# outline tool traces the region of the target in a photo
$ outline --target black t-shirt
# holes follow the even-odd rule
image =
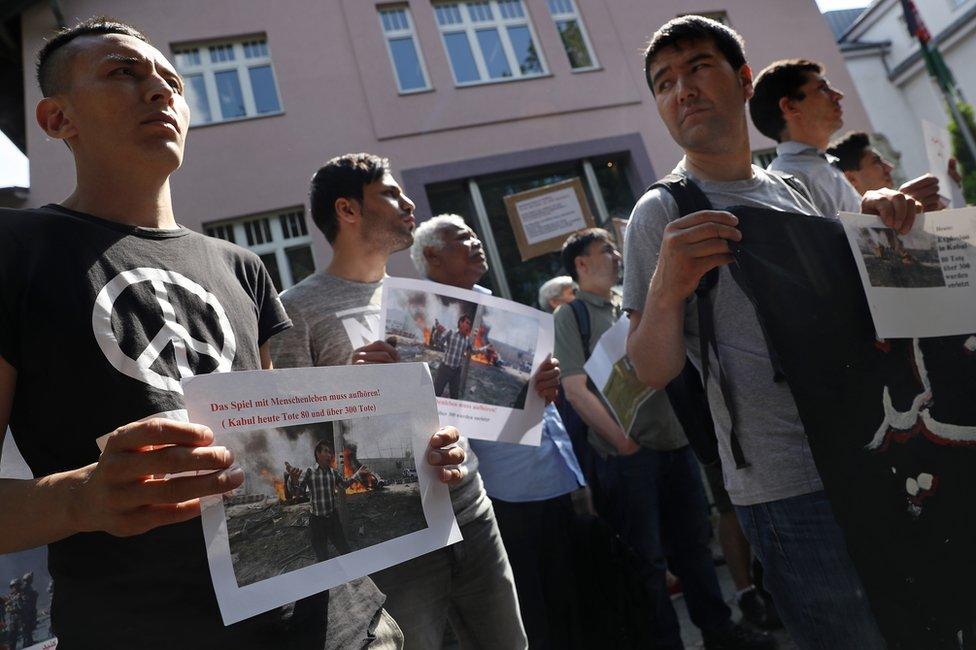
[[[97,438],[126,423],[185,408],[179,378],[203,373],[260,368],[259,347],[271,336],[291,326],[268,274],[257,256],[239,247],[186,229],[164,230],[130,227],[52,205],[37,210],[0,210],[0,354],[18,370],[10,426],[14,439],[35,476],[74,469],[98,460]],[[52,616],[62,647],[199,647],[212,642],[252,645],[281,618],[278,611],[224,629],[217,609],[199,519],[121,539],[104,533],[78,534],[49,545],[50,572],[56,583]]]

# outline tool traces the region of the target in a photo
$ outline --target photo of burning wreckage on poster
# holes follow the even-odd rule
[[[448,296],[409,290],[390,291],[385,336],[397,336],[397,346],[402,361],[421,361],[430,364],[436,396],[516,409],[524,409],[534,358],[539,324],[532,318],[502,309]]]
[[[410,414],[396,414],[253,431],[228,438],[224,444],[232,448],[245,473],[244,485],[223,497],[232,564],[239,588],[427,528],[409,430],[402,425]]]

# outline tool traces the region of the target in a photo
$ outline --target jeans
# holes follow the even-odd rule
[[[859,578],[849,557],[841,529],[836,522],[824,491],[749,506],[735,506],[743,531],[764,568],[763,586],[773,595],[779,615],[794,641],[803,650],[882,650],[887,647],[877,627]]]
[[[576,574],[574,546],[574,513],[571,496],[566,494],[552,499],[528,502],[508,502],[498,499],[492,499],[498,524],[514,575],[521,614],[531,650],[569,650],[582,647],[582,626],[586,613],[581,608],[581,599],[577,591],[575,579]]]
[[[462,650],[524,650],[528,645],[520,616],[513,575],[493,512],[489,510],[486,514],[460,526],[464,540],[451,546],[437,550],[374,574],[372,578],[387,597],[384,607],[396,621],[404,635],[404,647],[409,650],[440,650],[448,620],[458,638]]]
[[[449,397],[452,399],[459,399],[460,395],[460,385],[462,366],[452,368],[442,361],[439,365],[433,380],[435,396],[441,397],[445,387],[449,387]]]
[[[349,553],[351,549],[347,541],[338,512],[334,512],[330,515],[321,516],[312,514],[309,523],[311,534],[311,544],[317,560],[321,562],[329,559],[328,544],[330,540],[340,555]]]
[[[683,648],[677,616],[666,588],[665,573],[668,568],[681,579],[690,618],[704,635],[721,634],[732,628],[731,611],[723,599],[709,545],[712,533],[699,463],[688,445],[673,451],[655,451],[644,448],[630,456],[609,456],[597,466],[598,477],[607,497],[606,512],[602,513],[625,541],[643,560],[640,569],[654,606],[653,617],[655,647],[659,650]]]

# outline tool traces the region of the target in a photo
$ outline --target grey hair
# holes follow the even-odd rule
[[[555,299],[561,295],[567,286],[574,286],[574,282],[570,276],[565,275],[553,278],[544,283],[540,288],[538,294],[538,302],[540,307],[545,311],[552,312],[553,310],[549,303],[550,300]]]
[[[433,217],[419,225],[415,230],[413,243],[410,249],[410,256],[416,269],[424,278],[428,277],[428,267],[424,252],[425,248],[431,247],[437,250],[443,249],[445,245],[440,233],[450,226],[461,228],[470,228],[461,216],[454,214],[442,214]]]

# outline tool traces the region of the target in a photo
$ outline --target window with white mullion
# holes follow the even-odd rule
[[[254,115],[258,114],[255,98],[254,91],[251,84],[250,69],[254,61],[245,58],[243,44],[235,42],[234,47],[237,52],[238,59],[242,63],[237,69],[238,82],[240,84],[243,96],[246,115]]]
[[[558,30],[573,71],[593,70],[599,66],[597,61],[585,26],[574,0],[546,0],[550,14]]]
[[[435,14],[457,85],[468,85],[545,75],[546,66],[532,25],[522,0],[480,0],[476,2],[464,2],[435,5]]]
[[[411,15],[408,7],[404,6],[380,7],[378,9],[388,54],[390,58],[399,93],[411,93],[431,89],[425,65],[415,33]]]
[[[192,125],[221,122],[281,112],[280,97],[266,38],[262,35],[245,39],[195,44],[174,48],[177,69],[188,81],[188,100],[191,105]]]

